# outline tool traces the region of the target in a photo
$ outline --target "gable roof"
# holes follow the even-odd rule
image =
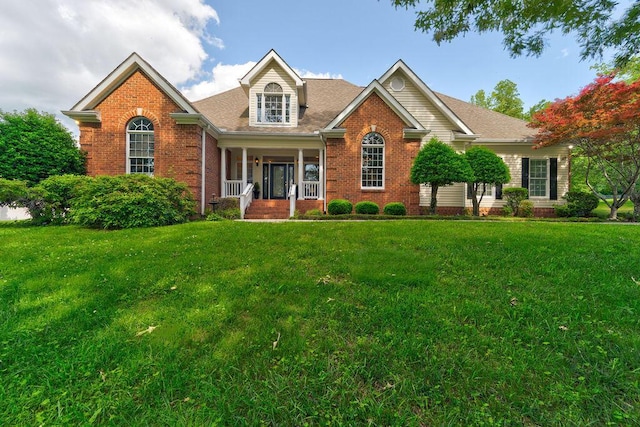
[[[380,77],[379,80],[382,84],[391,77],[396,71],[401,70],[413,83],[418,89],[439,111],[465,135],[473,135],[474,133],[455,113],[452,109],[439,98],[402,60],[398,60],[395,64]]]
[[[378,80],[373,80],[351,103],[325,127],[325,130],[333,129],[337,127],[363,103],[371,94],[375,93],[408,125],[417,130],[424,130],[424,127],[382,86]]]
[[[147,62],[134,52],[126,59],[74,106],[69,111],[62,111],[66,115],[80,121],[99,122],[100,118],[99,113],[93,110],[98,104],[106,98],[125,81],[138,70],[142,72],[168,96],[178,105],[183,114],[198,115],[199,113],[193,105],[170,83]]]
[[[240,84],[248,94],[248,89],[251,85],[252,80],[258,75],[274,61],[294,80],[298,94],[299,104],[303,106],[307,104],[307,98],[305,88],[305,82],[299,76],[277,53],[273,48],[240,80]]]
[[[356,96],[362,92],[363,88],[352,84],[342,79],[307,79],[306,84],[308,99],[308,105],[299,108],[298,126],[294,128],[290,127],[255,127],[249,125],[249,103],[247,95],[244,90],[240,87],[217,94],[193,103],[195,107],[220,128],[228,132],[256,132],[272,134],[277,133],[293,133],[308,134],[317,132],[323,128],[343,110]]]

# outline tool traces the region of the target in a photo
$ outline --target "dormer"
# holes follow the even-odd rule
[[[268,54],[259,61],[240,81],[241,85],[248,97],[249,107],[249,126],[268,127],[274,126],[285,127],[297,127],[301,108],[306,108],[306,84],[298,75],[275,51],[271,50]]]

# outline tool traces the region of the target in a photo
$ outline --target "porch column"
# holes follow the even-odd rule
[[[304,199],[304,187],[303,183],[304,177],[304,162],[303,149],[299,149],[298,152],[298,199],[300,200]]]
[[[319,170],[319,180],[318,199],[320,200],[324,200],[324,150],[320,149],[319,152],[318,162]]]
[[[243,192],[247,185],[247,179],[248,175],[247,166],[247,148],[243,146],[242,151],[242,186],[241,191]]]
[[[224,197],[228,196],[226,194],[226,148],[222,148],[221,151],[221,188],[220,197],[224,198]]]

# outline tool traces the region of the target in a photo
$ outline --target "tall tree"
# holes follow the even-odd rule
[[[469,165],[463,156],[457,153],[448,145],[434,137],[428,143],[423,146],[414,160],[411,170],[410,178],[412,183],[429,185],[431,189],[430,210],[430,214],[436,214],[437,206],[437,193],[439,188],[461,182],[469,182],[474,180],[473,173]]]
[[[433,40],[437,43],[448,42],[469,32],[498,32],[503,34],[503,44],[513,57],[524,54],[538,56],[545,50],[545,37],[555,31],[565,34],[574,34],[581,47],[581,59],[601,57],[604,49],[612,49],[615,53],[617,65],[624,64],[640,50],[640,34],[639,30],[640,1],[629,2],[619,10],[617,0],[549,0],[545,1],[499,0],[488,2],[473,0],[451,0],[447,1],[425,0],[390,0],[397,7],[420,9],[416,11],[415,29],[433,34]],[[612,19],[619,11],[623,12],[619,19]]]
[[[491,97],[486,95],[486,93],[482,88],[476,92],[476,94],[471,96],[470,103],[488,109],[492,109],[493,103]]]
[[[551,103],[552,102],[545,99],[542,99],[542,100],[530,107],[524,115],[523,114],[523,119],[527,121],[531,121],[532,117],[538,112],[543,110],[548,107]]]
[[[52,114],[40,113],[33,109],[28,109],[21,113],[8,113],[0,111],[0,178],[22,180],[34,185],[51,175],[74,174],[85,174],[85,156],[78,148],[71,134]]]
[[[530,126],[539,129],[534,141],[538,147],[550,146],[562,143],[573,144],[587,160],[586,177],[586,185],[610,207],[610,219],[616,219],[618,209],[628,200],[640,177],[640,109],[640,80],[630,83],[615,80],[613,75],[599,77],[575,96],[556,101],[544,110],[534,115]],[[599,192],[589,180],[590,173],[595,168],[604,177],[612,192],[612,201]]]
[[[491,95],[494,103],[493,110],[512,117],[521,118],[523,117],[523,102],[520,98],[516,83],[506,79],[497,83]]]
[[[487,96],[485,91],[481,89],[472,96],[470,102],[473,104],[517,118],[523,119],[523,103],[517,88],[517,84],[507,79],[505,79],[498,82],[489,96]]]
[[[468,182],[472,204],[474,216],[479,216],[479,206],[486,192],[487,186],[499,186],[510,181],[511,178],[509,169],[502,159],[493,152],[485,147],[476,146],[467,150],[464,154],[464,156],[471,168],[474,178],[473,182]]]

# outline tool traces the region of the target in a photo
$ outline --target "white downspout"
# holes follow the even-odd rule
[[[206,189],[206,131],[205,127],[202,127],[202,134],[201,139],[202,143],[201,152],[202,159],[201,164],[202,171],[201,182],[201,215],[204,215],[205,211],[206,197],[205,193]]]

